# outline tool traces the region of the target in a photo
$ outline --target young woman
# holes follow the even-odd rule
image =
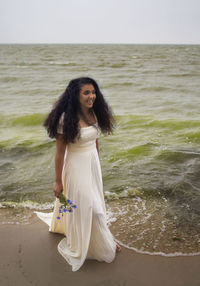
[[[106,218],[106,212],[103,191],[102,177],[98,151],[98,138],[99,132],[110,134],[113,129],[113,120],[112,113],[101,92],[96,82],[90,78],[78,78],[70,81],[66,89],[54,106],[44,123],[48,133],[51,138],[56,138],[55,171],[55,181],[53,185],[53,189],[56,199],[53,215],[51,222],[50,231],[64,234],[66,237],[62,239],[58,246],[58,250],[60,253],[72,267],[73,272],[77,270],[83,265],[85,259],[95,259],[101,261],[112,262],[116,255],[116,251],[120,251],[120,246],[115,241],[107,225]],[[61,191],[78,207],[71,213],[67,213],[63,215],[59,221],[57,218],[60,204],[58,197]]]

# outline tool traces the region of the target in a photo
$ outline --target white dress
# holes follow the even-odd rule
[[[106,213],[103,191],[102,177],[100,163],[98,153],[96,147],[96,140],[98,136],[98,129],[93,126],[80,128],[80,138],[75,143],[67,145],[64,160],[62,175],[63,191],[67,198],[71,200],[78,207],[71,213],[64,213],[59,221],[56,217],[58,216],[60,203],[58,199],[56,198],[53,214],[45,214],[40,212],[36,212],[39,218],[46,222],[50,226],[49,231],[64,234],[66,237],[62,239],[58,245],[58,250],[60,253],[72,267],[72,271],[77,271],[83,264],[86,259],[95,259],[99,261],[104,261],[109,263],[114,260],[116,253],[116,244],[107,224]],[[63,117],[62,115],[58,129],[58,133],[62,133],[62,125]]]

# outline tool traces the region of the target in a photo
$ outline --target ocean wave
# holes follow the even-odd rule
[[[187,256],[185,257],[192,256],[196,256],[200,255],[200,251],[196,252],[186,253],[182,252],[166,253],[163,251],[162,253],[161,251],[159,252],[151,251],[153,252],[141,250],[135,247],[131,247],[121,241],[117,239],[115,239],[120,245],[128,249],[135,251],[137,253],[141,254],[157,256],[172,257],[182,257],[183,255],[183,257]]]
[[[42,125],[43,121],[44,122],[46,114],[35,113],[33,114],[29,114],[21,116],[15,117],[16,118],[11,118],[7,121],[13,126],[19,125],[26,126],[31,126]]]
[[[152,120],[148,122],[147,122],[146,126],[153,127],[158,127],[164,129],[162,128],[167,128],[175,130],[191,128],[196,128],[200,126],[200,120],[187,120],[169,119],[163,120],[165,119],[161,120]]]
[[[138,89],[141,91],[153,92],[157,92],[168,91],[172,89],[170,87],[160,86],[148,86],[146,87],[142,87]]]
[[[145,157],[151,154],[155,146],[155,144],[149,143],[145,143],[147,144],[138,145],[127,149],[119,152],[115,152],[109,160],[111,163],[122,159],[126,159],[130,160],[137,156],[137,158],[140,156]]]
[[[54,205],[54,203],[49,203],[51,202],[45,203],[40,203],[28,200],[27,201],[17,202],[13,201],[9,201],[1,202],[0,204],[0,208],[27,208],[31,210],[45,210],[52,209]]]
[[[74,66],[72,67],[77,66],[77,63],[73,62],[67,62],[59,61],[61,62],[57,61],[47,61],[46,63],[50,65],[63,66]]]
[[[22,62],[18,61],[13,61],[9,63],[7,63],[8,66],[23,67],[39,66],[41,66],[41,62],[37,62],[21,61]]]
[[[200,74],[195,71],[190,73],[187,72],[183,73],[169,74],[169,76],[174,78],[189,77],[199,77]]]
[[[14,166],[13,162],[1,162],[0,165],[0,173],[6,173],[10,170],[16,169],[15,168],[15,164]]]
[[[167,162],[174,163],[186,163],[186,161],[191,159],[194,158],[200,158],[200,151],[184,150],[177,150],[163,149],[165,150],[160,150],[160,151],[155,157],[155,159],[159,160],[163,160]]]
[[[198,131],[196,132],[187,132],[183,134],[179,134],[178,137],[185,139],[189,142],[196,143],[198,143],[199,145],[200,141],[200,132]]]
[[[116,116],[116,121],[119,128],[124,130],[127,129],[132,129],[139,126],[141,127],[152,128],[157,127],[155,128],[166,129],[179,130],[184,129],[199,128],[200,124],[200,120],[187,120],[175,118],[158,119],[154,119],[153,116],[147,115],[125,115],[121,116]],[[191,138],[193,133],[194,137],[198,137],[199,132],[191,132]],[[189,131],[188,134],[190,134]]]
[[[127,64],[126,62],[116,63],[108,62],[104,62],[99,64],[98,63],[97,68],[105,68],[103,69],[111,68],[118,69],[126,66]]]
[[[114,63],[109,66],[112,68],[120,68],[125,66],[128,64],[125,62],[121,62],[123,63]]]
[[[105,85],[105,88],[117,88],[121,87],[132,86],[133,84],[133,82],[126,81],[124,82],[118,82],[120,81],[111,83]]]
[[[5,126],[5,125],[9,127],[10,126],[33,126],[42,125],[47,115],[48,114],[36,113],[32,113],[34,114],[30,114],[18,115],[20,114],[5,115],[1,114],[0,117],[0,125]]]
[[[146,115],[127,115],[121,116],[119,115],[115,117],[117,123],[117,127],[118,125],[119,129],[126,130],[126,129],[130,130],[130,127],[133,128],[138,125],[144,124],[143,125],[148,123],[148,122],[152,120],[152,116]]]
[[[12,138],[14,139],[6,140],[2,140],[0,143],[0,150],[1,152],[10,154],[10,156],[17,155],[22,155],[23,153],[32,152],[47,150],[53,146],[54,146],[54,140],[43,141],[37,140],[37,138],[33,139],[21,139],[16,140],[16,138]]]
[[[175,215],[169,218],[168,213],[170,206],[170,201],[163,198],[162,200],[144,200],[136,197],[131,200],[124,199],[123,201],[116,200],[107,204],[111,212],[110,219],[114,218],[111,224],[111,230],[117,240],[124,246],[137,252],[152,255],[175,256],[181,256],[196,255],[199,251],[199,230],[196,226],[196,222],[192,225],[188,225],[187,220],[184,225],[177,224],[177,216]]]
[[[11,76],[7,76],[5,77],[1,77],[1,80],[0,81],[4,83],[14,82],[22,80],[20,79],[22,78]]]

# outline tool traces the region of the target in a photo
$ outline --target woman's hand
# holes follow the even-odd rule
[[[62,182],[54,182],[53,186],[53,190],[56,197],[58,197],[61,192],[63,191],[63,187]]]

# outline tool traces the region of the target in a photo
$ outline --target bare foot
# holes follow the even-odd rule
[[[121,251],[121,249],[120,245],[116,242],[116,251],[119,252]]]

